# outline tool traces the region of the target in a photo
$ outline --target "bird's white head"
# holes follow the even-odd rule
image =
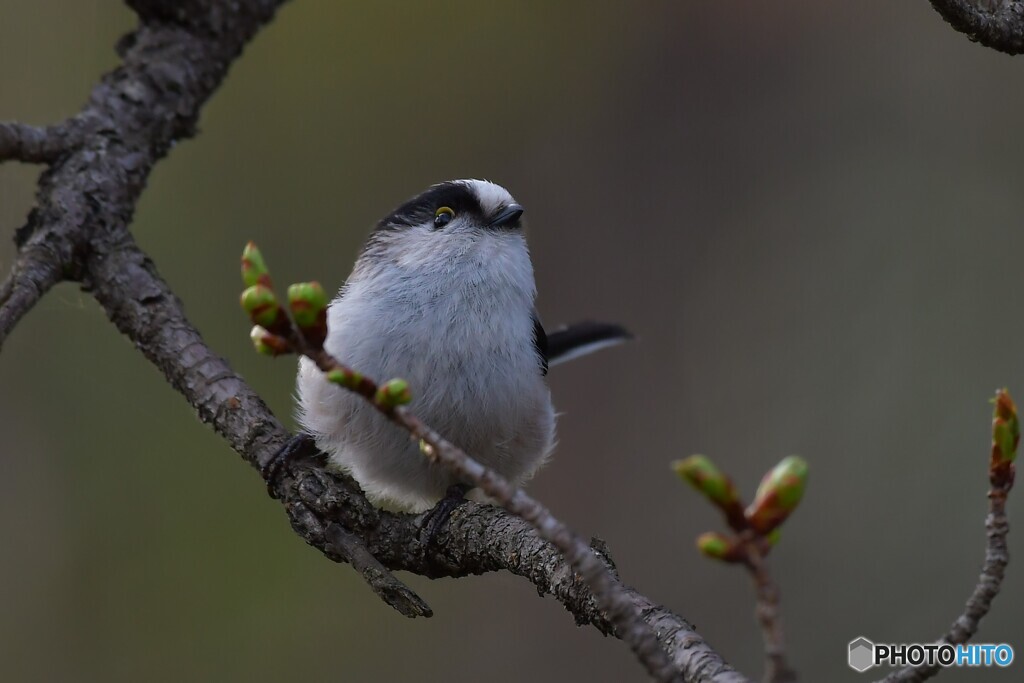
[[[435,185],[404,203],[380,220],[367,241],[353,275],[362,276],[395,266],[401,269],[444,270],[455,264],[477,261],[490,256],[500,261],[510,258],[528,261],[521,219],[524,210],[504,187],[488,181],[471,179],[448,181]]]

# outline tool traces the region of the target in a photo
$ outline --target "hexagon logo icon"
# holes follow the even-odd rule
[[[863,672],[870,668],[874,665],[874,646],[873,642],[863,637],[859,637],[849,643],[848,650],[848,660],[849,666],[858,672]]]

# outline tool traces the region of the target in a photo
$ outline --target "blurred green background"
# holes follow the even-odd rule
[[[846,644],[857,635],[895,643],[934,638],[948,626],[975,582],[983,552],[989,398],[999,385],[1024,396],[1021,302],[1023,62],[980,48],[946,26],[925,1],[833,3],[525,2],[361,3],[296,0],[257,37],[203,113],[199,138],[182,143],[153,174],[132,227],[209,341],[290,421],[293,360],[270,361],[252,353],[238,303],[238,253],[247,239],[259,240],[280,282],[316,278],[332,289],[341,284],[369,227],[396,204],[441,179],[481,176],[505,184],[526,207],[542,312],[548,326],[586,316],[625,321],[640,337],[636,344],[554,369],[549,378],[561,416],[559,450],[529,489],[580,532],[606,538],[626,581],[689,618],[728,660],[756,677],[762,662],[747,576],[698,558],[692,539],[722,524],[668,469],[668,461],[698,451],[714,456],[749,494],[763,471],[791,452],[812,462],[811,489],[771,562],[781,584],[788,646],[804,680],[865,681],[846,667]],[[407,621],[381,604],[350,571],[303,545],[250,469],[214,435],[75,286],[53,290],[16,330],[0,354],[0,681],[274,680],[473,681],[642,680],[626,646],[575,626],[558,604],[509,575],[438,581],[405,577],[436,609],[434,619]],[[117,63],[112,45],[135,21],[118,1],[1,0],[0,5],[0,118],[45,124],[76,112],[100,74]],[[37,167],[0,165],[0,268],[14,257],[9,237],[31,208]],[[978,640],[1012,643],[1024,657],[1024,572],[1017,563]],[[1019,664],[1007,671],[950,671],[942,681],[1017,680]],[[1016,495],[1009,506],[1016,524],[1024,522]]]

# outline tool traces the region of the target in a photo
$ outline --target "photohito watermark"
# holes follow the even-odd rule
[[[895,667],[927,665],[938,665],[942,667],[1008,667],[1014,660],[1014,650],[1008,643],[986,644],[982,643],[953,645],[948,643],[877,644],[864,637],[858,637],[848,644],[848,662],[850,667],[859,672],[863,672],[875,666],[886,665]]]

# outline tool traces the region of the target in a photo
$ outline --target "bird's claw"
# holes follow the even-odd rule
[[[425,541],[428,546],[433,546],[440,531],[446,525],[455,509],[468,502],[465,496],[472,487],[462,484],[456,484],[449,487],[444,497],[436,503],[434,507],[427,511],[424,518],[423,527],[425,531]]]
[[[319,451],[312,436],[302,431],[293,436],[261,467],[260,472],[267,485],[269,493],[273,496],[280,476],[288,461],[316,455]]]

